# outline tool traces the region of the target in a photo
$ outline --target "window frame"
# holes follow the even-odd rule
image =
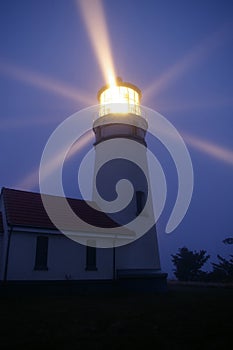
[[[43,236],[41,235],[36,237],[36,248],[35,257],[34,270],[37,271],[48,271],[48,250],[49,240],[48,236]]]

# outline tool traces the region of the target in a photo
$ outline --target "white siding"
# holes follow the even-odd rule
[[[116,249],[116,269],[160,269],[160,260],[158,252],[157,235],[154,227],[151,230],[140,238],[133,242],[127,245],[122,246]]]
[[[34,270],[37,236],[42,235],[33,233],[13,232],[11,239],[9,256],[7,280],[64,280],[68,278],[76,280],[91,279],[111,279],[113,275],[112,266],[113,266],[112,249],[97,249],[97,271],[86,271],[86,247],[73,241],[62,235],[46,235],[49,237],[48,248],[48,271],[38,271]]]
[[[4,246],[3,237],[3,233],[0,233],[0,280],[2,280],[3,279],[4,271],[3,272],[4,268]]]

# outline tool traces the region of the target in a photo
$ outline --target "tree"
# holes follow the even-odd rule
[[[204,250],[200,250],[199,252],[195,251],[191,251],[187,248],[185,247],[181,247],[183,248],[179,248],[178,253],[174,255],[172,255],[172,261],[176,268],[174,271],[175,276],[181,281],[192,281],[199,280],[204,273],[201,269],[202,267],[210,257],[210,256],[205,254],[208,253]]]
[[[233,237],[231,237],[224,239],[223,242],[225,244],[233,244]]]
[[[232,282],[233,280],[233,255],[230,255],[230,259],[228,260],[219,255],[217,255],[219,262],[220,263],[212,263],[213,268],[213,272],[212,273],[214,277],[223,282]],[[223,240],[224,245],[225,244],[229,245],[233,244],[233,237],[229,237]]]
[[[213,270],[212,274],[215,279],[224,282],[232,282],[233,280],[233,255],[230,255],[230,259],[228,260],[224,258],[219,255],[217,255],[219,262],[220,263],[212,263],[213,269]]]

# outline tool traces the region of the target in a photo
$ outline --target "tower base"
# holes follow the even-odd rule
[[[167,273],[163,273],[159,270],[155,269],[122,269],[117,271],[117,282],[119,290],[120,291],[130,292],[135,293],[148,293],[167,292]]]
[[[14,281],[0,282],[0,297],[17,296],[51,296],[92,295],[115,295],[115,296],[132,294],[154,294],[167,292],[167,274],[155,269],[130,269],[126,270],[118,270],[116,276],[116,280],[58,280],[24,281],[16,280]]]

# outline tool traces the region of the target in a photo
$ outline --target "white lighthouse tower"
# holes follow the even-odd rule
[[[95,161],[94,178],[96,179],[97,191],[94,187],[93,196],[93,200],[98,204],[99,195],[112,203],[113,209],[108,215],[120,225],[125,225],[130,221],[134,220],[138,215],[143,215],[145,221],[149,221],[155,224],[144,234],[140,234],[140,228],[136,238],[131,243],[116,245],[114,252],[114,261],[116,274],[117,278],[134,280],[134,281],[143,279],[143,286],[147,282],[156,284],[158,290],[166,281],[166,274],[160,272],[160,262],[154,214],[149,177],[147,154],[147,147],[145,138],[148,125],[140,104],[142,94],[139,88],[130,83],[123,82],[121,78],[117,78],[114,85],[106,85],[99,90],[97,97],[100,105],[99,114],[93,125],[93,130],[95,134]],[[123,202],[127,204],[123,209],[116,206],[118,194]],[[129,192],[126,189],[130,182],[133,189],[131,199],[127,198]],[[129,180],[121,182],[121,187],[117,194],[116,185],[120,180]],[[140,167],[135,164],[135,159],[139,160]],[[113,160],[109,156],[109,152],[113,153]],[[151,205],[147,205],[144,211],[145,205],[149,200]],[[105,162],[103,168],[99,165]],[[122,155],[118,155],[119,148]]]

